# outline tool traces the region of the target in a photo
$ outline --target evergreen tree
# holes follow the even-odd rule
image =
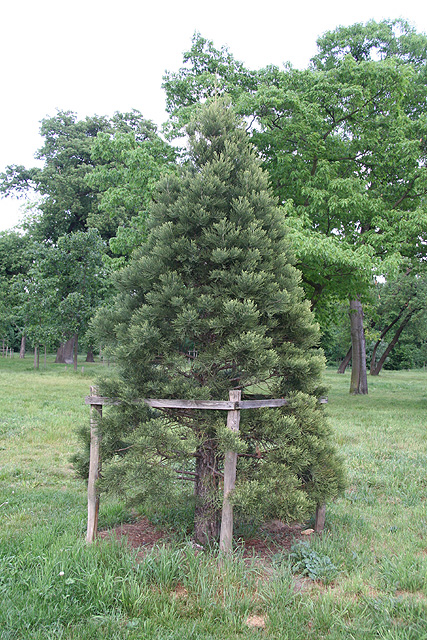
[[[117,380],[102,383],[100,393],[123,400],[102,420],[104,456],[112,459],[104,468],[105,485],[120,490],[140,504],[176,500],[183,484],[177,478],[195,480],[195,539],[202,543],[217,535],[224,450],[231,448],[238,452],[237,486],[232,498],[237,512],[259,520],[276,517],[289,521],[302,519],[314,510],[317,503],[337,495],[343,486],[343,470],[331,443],[331,434],[317,397],[324,392],[319,383],[325,360],[317,348],[320,333],[300,287],[300,275],[291,263],[283,219],[269,190],[267,177],[241,123],[225,103],[218,101],[202,108],[188,129],[190,161],[179,176],[169,175],[159,185],[151,211],[149,238],[118,278],[119,291],[112,309],[98,314],[95,325],[99,338],[112,345],[120,373]],[[233,435],[226,429],[223,411],[156,410],[130,401],[139,397],[227,400],[229,389],[242,389],[242,397],[288,397],[289,403],[285,408],[243,411],[239,436]]]

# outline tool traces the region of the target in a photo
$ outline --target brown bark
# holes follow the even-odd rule
[[[21,344],[20,348],[19,357],[20,359],[24,359],[25,357],[26,341],[26,337],[25,333],[24,333],[21,338]]]
[[[376,363],[376,356],[377,350],[382,340],[389,331],[401,318],[406,308],[405,306],[400,312],[398,316],[388,325],[384,329],[381,334],[374,347],[371,360],[370,371],[370,375],[378,375],[379,371],[375,373],[378,365]]]
[[[368,393],[366,359],[366,351],[365,338],[363,324],[363,311],[360,299],[356,298],[350,301],[350,317],[352,345],[352,367],[350,387],[350,394],[354,395],[359,394],[364,395]]]
[[[87,353],[86,362],[94,362],[94,356],[93,349],[91,348],[89,348]]]
[[[64,343],[60,345],[57,351],[57,355],[54,363],[72,364],[74,360],[74,350],[75,342],[77,338],[77,334],[75,334]]]
[[[219,511],[217,501],[217,489],[218,485],[217,466],[215,446],[214,442],[207,440],[197,449],[196,466],[196,474],[195,495],[196,499],[195,516],[195,530],[194,537],[196,542],[203,545],[217,538],[219,531]]]
[[[339,366],[338,370],[337,371],[338,374],[344,374],[346,369],[350,362],[352,357],[352,347],[351,345],[346,355]]]
[[[65,343],[63,343],[58,347],[55,361],[55,363],[65,363],[64,354]]]
[[[35,345],[34,350],[34,369],[39,369],[39,346],[37,345]]]
[[[324,529],[325,524],[326,508],[326,503],[322,503],[317,505],[315,516],[315,532],[318,533],[322,533]]]
[[[79,335],[75,334],[75,338],[73,354],[73,359],[74,371],[77,371],[77,366],[78,346],[78,336]]]
[[[393,337],[393,338],[385,350],[374,369],[371,368],[371,375],[375,376],[379,374],[384,364],[386,359],[398,341],[401,334],[406,326],[409,322],[412,316],[419,309],[416,309],[406,316],[398,328]]]

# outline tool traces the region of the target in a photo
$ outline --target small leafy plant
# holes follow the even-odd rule
[[[328,556],[320,554],[310,547],[309,542],[304,541],[293,544],[289,558],[292,572],[308,577],[313,580],[320,580],[325,584],[330,584],[337,576],[339,572],[338,568],[334,565]]]

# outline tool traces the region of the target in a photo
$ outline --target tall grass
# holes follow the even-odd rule
[[[345,496],[328,506],[325,534],[288,553],[277,554],[270,565],[245,560],[237,553],[219,564],[214,554],[208,551],[197,554],[181,536],[175,544],[155,549],[142,559],[124,544],[105,540],[89,547],[83,542],[86,523],[86,487],[76,478],[69,460],[76,448],[76,429],[88,420],[88,410],[83,401],[98,365],[79,364],[78,373],[49,359],[47,369],[33,370],[31,360],[0,359],[0,636],[1,640],[42,639],[143,638],[161,640],[263,638],[298,640],[314,638],[412,640],[427,639],[427,397],[425,372],[386,372],[371,381],[367,398],[348,395],[349,378],[327,371],[327,380],[331,386],[328,408],[338,447],[347,462],[349,482]],[[102,500],[100,518],[111,525],[129,515],[122,505]]]

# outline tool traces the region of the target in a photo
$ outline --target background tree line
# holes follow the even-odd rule
[[[426,242],[427,38],[400,20],[337,28],[317,39],[318,51],[307,69],[269,67],[259,70],[246,69],[225,47],[219,49],[197,33],[179,71],[165,73],[163,84],[169,117],[162,134],[137,111],[106,117],[92,116],[80,121],[72,112],[60,112],[40,123],[44,143],[35,156],[43,163],[41,168],[8,166],[0,178],[2,195],[37,195],[21,230],[1,233],[0,285],[2,289],[0,319],[2,336],[14,347],[26,335],[35,347],[69,344],[76,354],[77,336],[86,337],[91,315],[110,294],[110,275],[127,263],[133,252],[146,238],[147,211],[157,179],[188,163],[188,153],[178,146],[185,126],[208,98],[225,94],[247,123],[247,129],[269,175],[271,188],[279,202],[297,267],[301,270],[304,289],[322,329],[323,345],[331,362],[352,355],[352,393],[367,393],[367,356],[372,359],[371,373],[377,373],[388,357],[389,366],[421,366],[425,349],[423,340]]]

